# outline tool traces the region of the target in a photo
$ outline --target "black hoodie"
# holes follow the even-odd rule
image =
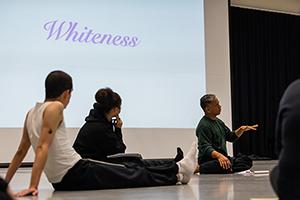
[[[96,160],[105,161],[108,155],[112,155],[118,153],[125,153],[126,146],[122,139],[122,133],[120,128],[114,127],[111,121],[108,121],[103,112],[99,108],[98,104],[96,102],[88,115],[85,120],[86,122],[81,128],[73,145],[74,149],[84,158],[88,158]]]

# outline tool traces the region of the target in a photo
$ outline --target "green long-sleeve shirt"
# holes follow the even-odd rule
[[[225,156],[229,155],[227,154],[226,141],[233,142],[238,138],[235,133],[234,131],[230,131],[230,129],[225,125],[223,121],[219,119],[213,120],[205,116],[200,120],[196,129],[196,134],[198,138],[198,150],[199,148],[198,160],[201,162],[205,162],[209,160],[212,160],[211,154],[214,150],[218,152],[223,154]]]

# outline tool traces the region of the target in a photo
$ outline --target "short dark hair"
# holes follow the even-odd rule
[[[120,96],[110,88],[102,88],[97,91],[95,95],[95,99],[98,104],[98,107],[102,112],[107,113],[113,108],[116,107],[120,108],[121,106],[122,100]]]
[[[202,96],[200,100],[200,104],[201,108],[205,111],[206,106],[212,102],[216,97],[216,95],[212,94],[207,94],[203,96]]]
[[[46,99],[59,97],[64,91],[73,89],[72,79],[70,75],[62,71],[58,70],[50,72],[46,78],[45,83],[45,87]]]

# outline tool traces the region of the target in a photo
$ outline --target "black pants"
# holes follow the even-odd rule
[[[158,186],[173,185],[177,183],[177,179],[178,167],[176,163],[172,162],[168,164],[154,167],[142,167],[134,163],[130,163],[122,165],[88,160],[84,160],[82,159],[71,168],[63,178],[61,182],[52,184],[55,190],[91,190],[104,189],[127,188],[137,187]]]
[[[128,154],[123,154],[125,155],[114,157],[110,157],[104,160],[100,160],[102,161],[110,163],[120,164],[131,165],[132,163],[138,165],[142,167],[153,167],[165,165],[169,165],[175,162],[177,162],[176,159],[169,158],[161,159],[143,159],[141,155],[139,154],[134,155]],[[182,159],[182,158],[178,160],[178,161]]]
[[[165,166],[169,166],[175,163],[174,159],[138,159],[140,160],[136,159],[138,160],[124,161],[117,162],[113,162],[111,163],[122,164],[128,166],[137,166],[144,167],[148,169],[154,168],[155,170],[158,167]]]
[[[242,155],[237,155],[239,156],[235,157],[232,158],[228,156],[228,158],[231,162],[232,166],[229,170],[228,168],[227,170],[221,167],[219,161],[216,159],[211,159],[213,160],[199,162],[200,168],[200,173],[203,174],[225,174],[238,172],[250,169],[252,166],[252,161],[248,156]]]

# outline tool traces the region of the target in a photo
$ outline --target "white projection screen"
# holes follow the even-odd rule
[[[0,128],[17,128],[23,126],[23,121],[27,111],[34,106],[35,102],[44,100],[44,79],[51,70],[64,70],[73,77],[74,88],[71,101],[65,112],[65,119],[67,127],[80,127],[94,102],[94,94],[100,88],[109,87],[119,93],[123,100],[121,117],[124,122],[124,127],[135,128],[195,128],[202,114],[199,107],[199,99],[205,92],[204,28],[203,0],[130,0],[52,1],[8,1],[0,0],[0,22],[1,26],[0,37]]]

